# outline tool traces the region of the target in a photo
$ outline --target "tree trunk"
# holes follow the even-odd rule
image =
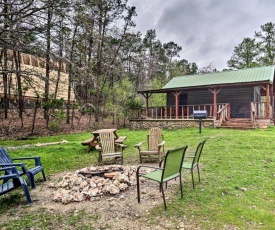
[[[8,78],[7,73],[8,63],[7,48],[5,43],[2,49],[3,55],[3,67],[2,65],[3,71],[3,77],[4,95],[4,116],[6,120],[8,117],[8,113],[9,103],[7,94],[8,86]],[[4,13],[4,29],[7,29],[8,27],[8,1],[6,0],[4,0],[3,15]],[[2,36],[7,37],[6,33]]]
[[[20,75],[21,68],[20,59],[20,55],[19,50],[17,53],[14,49],[13,51],[13,55],[15,63],[16,74],[17,84],[18,98],[18,102],[19,116],[21,120],[21,128],[25,127],[24,126],[23,118],[24,102],[22,86],[21,73]]]
[[[70,108],[71,92],[71,91],[72,73],[72,63],[70,63],[69,66],[68,83],[68,99],[67,104],[66,119],[66,123],[69,124],[70,124]],[[75,25],[74,33],[73,34],[72,38],[72,42],[70,54],[70,58],[71,62],[73,59],[74,53],[74,47],[76,43],[76,41],[75,39],[78,27],[78,25]]]
[[[31,135],[35,134],[34,133],[35,124],[37,112],[38,104],[39,104],[38,101],[38,97],[35,103],[34,113],[33,118],[32,127],[31,131]]]
[[[3,68],[2,66],[3,72],[3,78],[4,94],[4,112],[4,116],[6,120],[8,117],[9,102],[8,97],[8,78],[7,73],[8,63],[7,50],[5,45],[2,50],[3,54]]]
[[[61,20],[60,24],[60,28],[61,28],[59,39],[60,39],[59,42],[59,53],[58,70],[56,84],[55,88],[54,99],[56,99],[59,86],[60,77],[61,73],[62,65],[62,60],[61,60],[63,56],[63,48],[64,44],[63,37],[63,25]]]
[[[96,88],[95,95],[96,100],[95,111],[95,122],[98,122],[99,120],[100,109],[101,99],[102,96],[101,93],[102,84],[100,84],[101,82],[101,76],[102,72],[101,68],[102,62],[102,51],[104,44],[105,28],[106,24],[107,8],[103,9],[102,10],[102,5],[100,5],[100,10],[99,29],[99,35],[100,39],[98,43],[97,52],[97,64],[96,77],[96,81],[95,90]]]
[[[49,126],[49,88],[50,70],[50,65],[51,39],[51,28],[52,12],[52,8],[50,7],[48,8],[47,19],[47,24],[46,37],[47,41],[46,54],[46,65],[45,84],[45,89],[44,104],[45,102],[44,111],[44,117],[46,120],[46,128],[50,127]]]

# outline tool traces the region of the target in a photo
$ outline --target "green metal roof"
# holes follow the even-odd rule
[[[218,72],[214,73],[202,74],[191,75],[181,76],[175,77],[165,85],[162,89],[181,88],[190,87],[209,86],[216,85],[231,84],[246,83],[263,82],[267,82],[271,83],[273,82],[275,66],[266,66],[264,67],[252,68],[237,70]]]

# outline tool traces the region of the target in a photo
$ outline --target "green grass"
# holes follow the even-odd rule
[[[195,149],[200,141],[207,139],[201,159],[203,167],[201,171],[201,184],[196,183],[196,190],[192,189],[191,175],[184,173],[185,180],[184,187],[184,198],[179,200],[179,194],[175,194],[174,198],[168,203],[168,210],[164,212],[162,203],[151,211],[151,216],[147,218],[153,223],[165,218],[173,219],[175,226],[179,226],[182,223],[192,223],[192,226],[198,226],[202,229],[221,229],[235,227],[242,229],[274,229],[275,217],[275,147],[275,127],[271,127],[265,130],[232,130],[208,128],[204,128],[201,135],[197,128],[188,128],[177,130],[163,130],[166,150],[186,145],[191,149]],[[95,150],[87,154],[86,147],[79,143],[91,137],[90,133],[76,134],[42,137],[32,140],[24,141],[8,140],[1,143],[3,147],[59,141],[63,139],[70,141],[66,144],[43,147],[35,147],[20,149],[10,149],[9,152],[12,157],[40,155],[47,176],[64,171],[82,168],[90,165],[97,164],[97,154]],[[60,214],[51,214],[49,219],[38,213],[21,212],[21,217],[9,229],[19,229],[23,226],[35,226],[39,223],[40,229],[62,221],[67,226],[78,228],[85,215],[81,213],[77,216],[68,213],[67,218]],[[145,140],[148,130],[132,131],[125,129],[116,131],[119,136],[127,136],[125,143],[127,147],[124,153],[125,164],[138,164],[138,152],[133,145]],[[0,203],[1,207],[0,218],[3,213],[8,212],[12,215],[17,212],[17,207],[23,203],[25,198],[11,194],[10,198],[0,197]],[[97,214],[93,214],[89,217],[93,222],[98,218]],[[88,229],[84,220],[80,229]],[[42,179],[38,174],[35,180],[39,179],[38,186]],[[8,224],[0,222],[0,229]],[[39,221],[32,220],[34,214]]]

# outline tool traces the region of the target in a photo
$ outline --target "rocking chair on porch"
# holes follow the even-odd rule
[[[149,130],[149,135],[148,133],[147,138],[148,150],[143,150],[141,147],[144,142],[137,144],[133,147],[136,147],[138,150],[139,151],[140,163],[142,163],[143,159],[157,159],[160,161],[164,155],[164,146],[165,142],[163,139],[162,130],[159,128],[158,127],[154,127]]]

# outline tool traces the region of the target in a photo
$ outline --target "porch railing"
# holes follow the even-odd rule
[[[178,113],[176,117],[176,107],[174,106],[170,106],[164,107],[166,106],[158,107],[148,107],[148,116],[146,116],[146,108],[141,108],[129,109],[128,111],[128,115],[129,119],[193,119],[193,111],[196,110],[207,110],[208,116],[209,118],[213,118],[214,114],[214,105],[212,104],[200,104],[196,105],[188,105],[178,106]],[[224,104],[218,104],[218,108],[223,105]]]
[[[219,109],[217,113],[217,117],[219,122],[219,125],[223,124],[221,123],[227,120],[230,120],[230,104],[228,103],[225,104],[219,104],[218,109]]]
[[[256,110],[255,103],[253,102],[251,102],[250,111],[251,114],[250,117],[251,120],[254,127],[256,124],[255,120],[256,118]]]
[[[266,113],[267,109],[267,103],[265,102],[252,102],[251,105],[251,107],[253,103],[253,108],[255,115],[254,114],[255,119],[266,118],[272,119],[273,112],[272,110],[272,106],[269,105],[269,114]]]
[[[178,106],[178,113],[176,117],[176,107],[174,106],[149,107],[147,113],[145,107],[141,108],[129,109],[128,112],[128,118],[131,119],[193,119],[193,110],[207,110],[208,118],[214,118],[214,104],[199,104],[197,105],[190,105]],[[272,119],[273,115],[272,107],[269,105],[269,113],[267,117],[266,114],[267,111],[266,106],[267,106],[266,102],[251,102],[250,107],[250,115],[251,121],[255,122],[255,119],[268,118]],[[230,120],[230,103],[217,103],[217,119],[220,123],[226,120]]]

